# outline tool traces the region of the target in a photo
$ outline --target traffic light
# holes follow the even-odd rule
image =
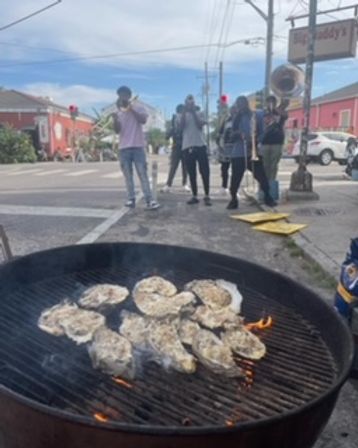
[[[222,96],[221,94],[220,101],[222,105],[228,105],[229,101],[229,99],[228,95],[224,94]]]
[[[222,94],[217,102],[218,104],[218,112],[219,116],[225,115],[227,112],[229,105],[229,99],[228,95],[224,94],[223,95]]]
[[[260,90],[255,92],[255,103],[256,109],[263,109],[264,107],[264,93],[263,89]]]
[[[75,120],[77,117],[79,113],[78,108],[76,105],[70,105],[69,108],[70,115],[73,120]]]

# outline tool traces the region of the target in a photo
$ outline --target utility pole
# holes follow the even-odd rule
[[[224,62],[220,61],[219,66],[219,98],[221,98],[223,94],[223,63]]]
[[[268,13],[263,12],[259,7],[250,0],[243,0],[247,3],[254,8],[259,15],[265,20],[267,25],[266,44],[266,54],[265,75],[265,79],[264,94],[266,98],[270,93],[270,82],[272,67],[273,43],[274,17],[274,0],[268,0]]]
[[[207,123],[206,128],[206,135],[207,147],[210,154],[210,136],[209,115],[209,89],[210,91],[209,81],[208,64],[209,63],[205,62],[205,79],[204,83],[205,103],[205,118]]]
[[[306,63],[305,70],[305,81],[303,105],[304,119],[303,127],[300,144],[300,157],[298,169],[292,174],[290,186],[290,191],[305,194],[305,198],[310,199],[318,199],[318,195],[312,191],[312,174],[307,171],[306,162],[306,158],[308,143],[308,138],[310,122],[311,102],[314,59],[314,46],[316,38],[316,26],[317,0],[310,0],[309,9],[308,37]]]

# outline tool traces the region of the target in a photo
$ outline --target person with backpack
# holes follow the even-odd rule
[[[172,149],[170,159],[170,167],[166,184],[161,191],[165,193],[169,193],[172,186],[175,175],[180,162],[182,167],[182,184],[185,191],[191,191],[187,183],[187,172],[183,155],[182,148],[182,130],[180,129],[179,118],[184,109],[184,104],[179,104],[176,108],[176,114],[173,115],[171,121],[171,125],[166,137],[167,137],[168,141],[172,137]]]

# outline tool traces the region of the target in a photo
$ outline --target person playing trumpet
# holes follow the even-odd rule
[[[120,164],[125,180],[128,199],[125,205],[130,208],[134,208],[136,203],[134,182],[133,177],[133,165],[135,166],[141,185],[147,209],[152,210],[159,208],[159,204],[153,200],[152,192],[150,186],[147,170],[147,165],[145,149],[145,142],[143,130],[143,125],[147,122],[148,114],[145,108],[135,102],[135,98],[131,100],[132,93],[129,87],[125,86],[121,86],[117,91],[118,99],[116,103],[118,111],[113,114],[114,129],[116,133],[120,134],[119,153]]]

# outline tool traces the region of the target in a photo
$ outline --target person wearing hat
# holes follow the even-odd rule
[[[125,205],[130,208],[134,208],[136,204],[135,191],[133,175],[133,164],[135,167],[139,178],[147,209],[152,210],[158,209],[160,205],[154,200],[150,186],[147,170],[147,165],[145,149],[145,142],[143,130],[143,125],[147,122],[148,114],[145,108],[131,100],[132,93],[129,87],[125,86],[121,86],[117,91],[118,97],[116,104],[118,109],[113,115],[114,127],[116,133],[120,134],[119,153],[119,159],[121,167],[125,180],[128,199]]]

